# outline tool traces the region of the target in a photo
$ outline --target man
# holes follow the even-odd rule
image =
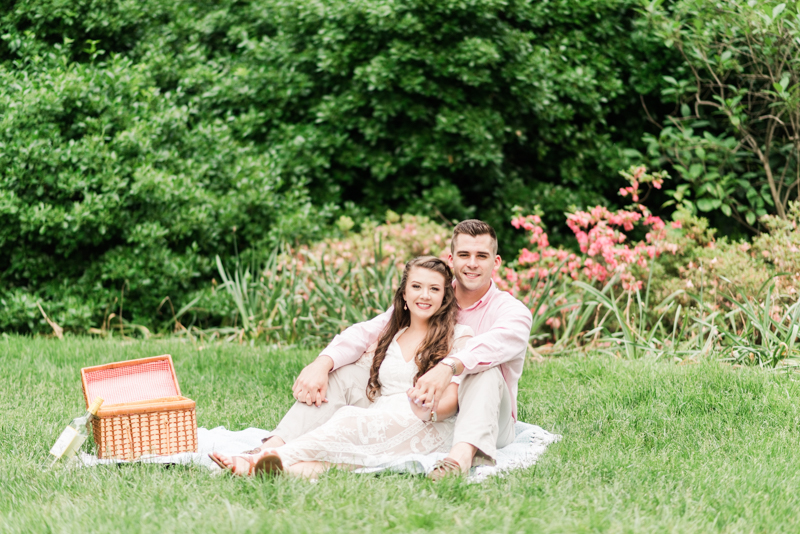
[[[497,450],[514,440],[517,384],[522,372],[532,320],[528,308],[510,295],[497,289],[492,280],[492,271],[500,266],[496,235],[491,226],[479,220],[467,220],[458,224],[454,229],[448,261],[455,274],[454,288],[459,308],[458,322],[471,327],[475,334],[463,350],[445,359],[419,379],[409,395],[413,401],[436,411],[438,400],[455,375],[465,374],[459,389],[459,409],[454,432],[453,446],[445,460],[439,463],[430,476],[436,480],[446,475],[466,472],[476,461],[493,463]],[[335,338],[314,361],[303,369],[293,385],[293,395],[297,401],[260,449],[272,449],[317,427],[329,419],[337,409],[347,404],[364,407],[370,405],[365,392],[369,374],[368,366],[352,364],[375,342],[391,316],[388,311],[372,320],[354,325]]]

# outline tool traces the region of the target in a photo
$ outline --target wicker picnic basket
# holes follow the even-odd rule
[[[184,452],[197,452],[197,433],[195,401],[181,396],[171,356],[163,355],[154,357],[107,364],[81,369],[84,397],[88,407],[97,396],[103,398],[104,402],[93,422],[93,433],[99,458],[110,458],[133,460],[143,455],[169,455]]]

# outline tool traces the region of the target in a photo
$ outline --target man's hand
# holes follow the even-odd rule
[[[319,407],[323,402],[327,402],[326,394],[328,385],[328,374],[332,369],[334,364],[332,359],[328,356],[320,355],[316,360],[304,368],[296,379],[292,388],[294,398],[299,402]]]
[[[419,406],[424,405],[433,410],[436,411],[439,399],[441,399],[453,376],[452,369],[445,365],[437,365],[430,370],[417,380],[416,385],[407,392],[411,402]]]

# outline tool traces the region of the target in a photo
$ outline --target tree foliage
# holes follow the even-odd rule
[[[786,219],[789,202],[800,194],[800,22],[796,5],[773,1],[728,0],[721,2],[683,0],[667,5],[657,1],[650,4],[649,15],[652,26],[665,42],[679,51],[683,60],[683,67],[664,77],[669,84],[663,93],[677,104],[675,113],[668,116],[658,137],[649,137],[651,154],[665,159],[677,172],[680,182],[673,192],[674,200],[688,209],[703,212],[720,211],[752,231],[760,230],[758,218],[770,214]]]
[[[149,323],[163,297],[179,302],[213,273],[213,255],[232,251],[234,234],[241,248],[257,252],[281,239],[302,240],[317,234],[327,215],[351,216],[357,223],[389,208],[447,219],[481,216],[503,229],[512,205],[539,206],[556,221],[568,207],[593,205],[614,188],[616,169],[626,166],[631,155],[624,148],[638,144],[645,126],[638,96],[659,86],[657,71],[665,59],[656,40],[636,30],[634,0],[442,0],[260,0],[199,3],[170,0],[33,0],[8,3],[0,22],[0,136],[0,246],[6,252],[0,260],[0,328],[35,329],[42,326],[34,301],[41,299],[64,325],[84,329],[125,298],[125,318]],[[500,233],[505,253],[517,251],[509,230]]]
[[[89,63],[71,62],[57,45],[43,54],[27,53],[11,67],[0,67],[0,244],[0,281],[3,286],[0,328],[25,326],[35,330],[39,315],[36,303],[40,299],[63,326],[85,329],[98,322],[104,312],[128,309],[127,318],[151,323],[161,300],[168,296],[179,302],[192,289],[209,281],[214,253],[231,250],[235,236],[242,247],[271,247],[282,237],[314,232],[313,210],[302,180],[281,174],[278,154],[240,138],[223,118],[200,115],[191,103],[182,103],[182,90],[161,91],[147,65],[116,55]],[[6,40],[18,50],[35,43],[30,35]]]

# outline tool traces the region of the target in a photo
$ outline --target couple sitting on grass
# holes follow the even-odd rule
[[[495,231],[483,221],[469,220],[459,223],[454,229],[448,266],[443,260],[430,256],[415,258],[407,263],[391,309],[369,321],[352,326],[333,339],[316,360],[303,369],[292,387],[295,403],[261,447],[238,456],[209,455],[220,467],[242,475],[283,472],[312,479],[333,466],[348,469],[383,466],[408,454],[450,453],[427,475],[434,480],[467,472],[473,464],[493,464],[497,449],[514,441],[517,384],[522,372],[532,320],[528,308],[492,283],[492,273],[500,264]]]

